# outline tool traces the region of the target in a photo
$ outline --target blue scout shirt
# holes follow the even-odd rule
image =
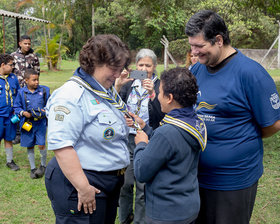
[[[5,80],[0,78],[0,116],[3,117],[8,117],[12,115],[13,109],[11,105],[11,100],[9,96],[8,100],[9,103],[7,105],[6,96],[6,92],[5,87],[6,83]],[[19,84],[17,77],[12,73],[10,73],[7,79],[11,89],[12,93],[13,102],[15,102],[16,96],[20,87]]]
[[[110,104],[105,100],[87,90],[82,86],[72,81],[68,81],[61,87],[53,92],[52,96],[49,99],[46,107],[48,120],[48,150],[54,150],[69,146],[72,146],[76,151],[83,169],[99,171],[107,171],[120,169],[129,166],[129,153],[127,149],[128,128],[123,113]],[[91,79],[93,79],[80,68],[76,72],[81,73]]]
[[[18,92],[14,106],[15,112],[19,116],[21,112],[25,111],[32,112],[32,110],[35,110],[38,115],[40,114],[41,115],[40,120],[44,119],[46,123],[45,113],[40,111],[39,113],[38,109],[42,109],[44,110],[48,99],[50,95],[50,91],[49,87],[41,85],[39,85],[37,89],[33,92],[29,91],[27,87],[27,86],[22,87]],[[25,117],[23,116],[20,123],[21,128],[25,120]]]
[[[221,69],[214,73],[209,73],[205,65],[196,63],[191,70],[196,77],[199,88],[196,111],[205,122],[207,128],[208,140],[205,151],[201,153],[199,165],[199,182],[201,187],[209,189],[220,190],[237,190],[246,188],[252,185],[261,177],[263,170],[263,146],[260,128],[270,126],[280,119],[280,106],[279,97],[273,80],[263,67],[256,62],[248,58],[239,52]]]

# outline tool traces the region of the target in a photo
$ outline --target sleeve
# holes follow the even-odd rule
[[[24,111],[24,108],[21,91],[18,91],[18,93],[15,100],[14,104],[14,108],[15,114],[19,116],[21,111]]]
[[[248,77],[243,88],[245,88],[246,94],[250,108],[251,108],[253,116],[256,121],[262,128],[270,126],[274,124],[278,120],[280,120],[280,106],[279,95],[275,84],[273,80],[269,74],[265,70],[261,65],[255,65],[259,67],[250,70],[251,74],[249,74],[245,77]],[[254,72],[252,75],[252,71]]]
[[[39,75],[40,73],[40,65],[38,56],[34,53],[34,61],[33,68]]]
[[[134,174],[136,178],[139,182],[147,182],[151,180],[158,172],[163,165],[168,161],[172,154],[172,150],[171,146],[164,136],[160,133],[156,132],[153,136],[148,144],[141,142],[137,145],[134,151]]]
[[[69,146],[73,146],[74,147],[78,140],[81,134],[84,124],[83,113],[81,108],[76,100],[51,98],[50,99],[47,104],[48,126],[48,150],[54,150]]]

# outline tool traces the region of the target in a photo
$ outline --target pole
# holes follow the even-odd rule
[[[20,29],[19,22],[19,18],[16,18],[16,25],[17,39],[17,46],[19,49],[20,35]]]

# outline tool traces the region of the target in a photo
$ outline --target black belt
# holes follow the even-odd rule
[[[97,171],[98,173],[112,175],[116,176],[120,176],[124,175],[124,174],[126,170],[126,168],[122,168],[122,169],[111,171]]]

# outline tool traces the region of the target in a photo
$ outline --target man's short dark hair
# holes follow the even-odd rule
[[[221,35],[222,36],[224,45],[229,45],[230,43],[229,32],[227,27],[224,21],[218,14],[211,10],[201,10],[192,16],[187,23],[185,31],[187,36],[193,37],[201,33],[203,34],[205,40],[210,42],[213,46],[215,44],[217,35]]]
[[[116,35],[108,34],[104,34],[102,35],[98,35],[90,38],[87,42],[83,47],[80,53],[79,59],[81,68],[86,72],[91,75],[94,73],[96,66],[109,65],[107,66],[117,67],[124,66],[126,69],[130,63],[130,53],[127,45],[122,42]]]
[[[195,76],[186,68],[178,67],[169,70],[162,73],[160,79],[164,95],[167,96],[170,94],[172,94],[175,101],[176,101],[183,107],[187,107],[192,106],[196,103],[197,97],[198,88]]]
[[[33,69],[26,69],[24,74],[24,78],[27,79],[31,78],[30,77],[30,75],[40,75]]]
[[[26,35],[22,35],[20,38],[20,42],[24,40],[28,40],[27,39],[31,41],[31,40],[30,36]]]
[[[11,61],[15,60],[14,59],[11,55],[7,54],[0,54],[0,66],[2,63],[7,64]]]

